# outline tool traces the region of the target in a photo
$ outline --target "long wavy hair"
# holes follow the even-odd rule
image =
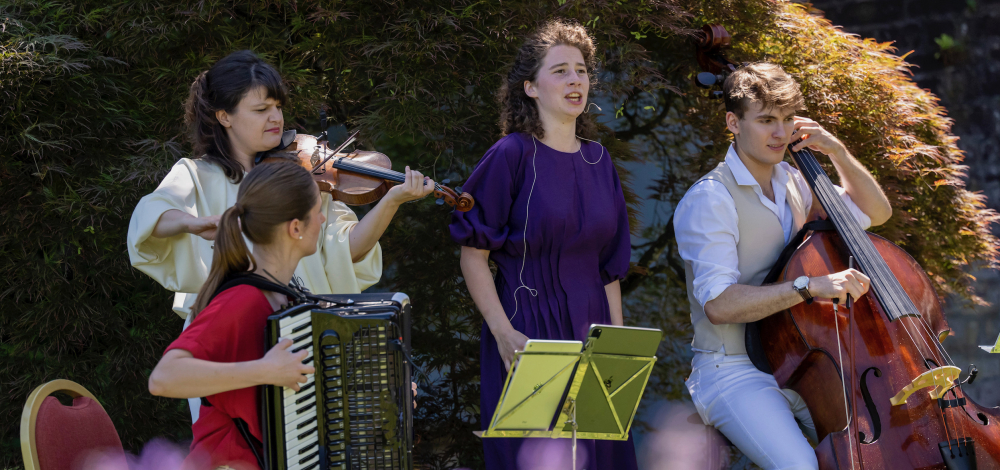
[[[524,90],[524,81],[536,81],[546,53],[553,47],[560,45],[576,47],[582,54],[589,73],[591,85],[596,85],[595,74],[596,65],[594,40],[583,26],[576,22],[561,20],[552,20],[541,27],[524,42],[517,55],[498,94],[498,100],[500,107],[500,128],[503,135],[518,132],[522,132],[544,139],[544,131],[535,100],[527,95]],[[584,112],[576,120],[576,133],[583,137],[593,139],[597,138],[596,126]]]
[[[279,161],[257,164],[246,176],[239,188],[236,204],[224,212],[219,223],[213,251],[213,259],[208,277],[198,294],[191,314],[196,315],[204,308],[220,285],[233,274],[255,271],[257,264],[244,239],[244,234],[254,245],[266,245],[274,241],[277,226],[297,218],[309,224],[312,206],[316,203],[319,190],[308,170],[294,163]]]
[[[226,176],[235,183],[240,183],[246,170],[232,155],[232,146],[224,127],[215,116],[219,109],[231,114],[248,92],[257,87],[264,87],[268,97],[284,105],[287,101],[287,90],[278,72],[250,50],[242,50],[230,54],[217,62],[208,70],[199,74],[192,84],[185,105],[185,122],[189,128],[189,137],[193,144],[196,156],[221,166]]]

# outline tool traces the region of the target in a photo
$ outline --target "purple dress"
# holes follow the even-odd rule
[[[501,138],[484,156],[463,187],[477,201],[473,209],[465,213],[454,212],[449,231],[453,240],[462,245],[488,250],[497,267],[495,286],[501,303],[514,328],[532,339],[584,340],[591,324],[611,324],[610,313],[604,285],[625,277],[630,261],[630,239],[627,214],[620,182],[609,153],[600,144],[584,141],[581,152],[565,153],[550,148],[531,136],[518,133]],[[498,470],[570,467],[569,440],[490,438],[483,439],[487,469]],[[493,333],[484,321],[481,338],[481,422],[484,430],[490,424],[507,376]],[[637,467],[632,437],[627,441],[578,440],[578,468],[629,470]]]

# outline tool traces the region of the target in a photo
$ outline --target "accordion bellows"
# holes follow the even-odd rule
[[[403,293],[368,293],[362,294],[314,296],[323,300],[291,306],[267,318],[266,346],[269,351],[282,337],[293,339],[292,351],[309,350],[306,361],[312,361],[317,372],[297,391],[277,386],[264,386],[262,421],[265,470],[412,469],[412,396],[409,358],[410,310],[409,298]]]

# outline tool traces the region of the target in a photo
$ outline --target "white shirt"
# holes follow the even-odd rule
[[[173,208],[196,217],[220,215],[236,202],[239,186],[227,177],[219,165],[200,159],[181,158],[173,167],[154,192],[141,198],[131,217],[128,234],[128,248],[131,264],[170,290],[175,292],[173,310],[183,318],[187,317],[200,289],[208,276],[213,257],[213,242],[186,233],[167,238],[152,237],[152,233],[162,214]],[[382,272],[381,248],[378,243],[360,260],[354,263],[350,251],[349,234],[351,226],[359,222],[354,212],[341,202],[332,200],[329,194],[323,193],[321,209],[328,220],[321,230],[316,253],[301,259],[294,273],[311,292],[318,294],[340,294],[357,293],[378,282]]]
[[[738,218],[734,201],[723,183],[713,180],[702,180],[691,187],[678,204],[673,215],[675,234],[681,258],[690,263],[695,278],[693,282],[694,296],[702,306],[717,297],[732,284],[736,284],[739,278],[737,248],[739,239]],[[773,172],[771,182],[775,199],[774,203],[764,195],[760,186],[743,163],[736,152],[735,147],[731,145],[725,159],[738,185],[751,185],[762,204],[774,213],[781,222],[786,244],[792,235],[793,216],[786,200],[786,186],[789,177],[793,178],[800,191],[806,213],[810,211],[813,198],[810,188],[798,170],[786,162],[779,163]],[[864,228],[869,228],[871,220],[852,200],[843,188],[835,186],[850,211]]]

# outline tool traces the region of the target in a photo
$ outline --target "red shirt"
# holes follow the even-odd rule
[[[224,291],[211,301],[180,336],[166,350],[180,349],[190,352],[195,358],[215,362],[227,363],[253,361],[261,358],[265,355],[264,342],[266,318],[275,312],[261,290],[248,285],[240,285]],[[233,422],[233,418],[241,418],[247,423],[252,435],[261,440],[259,392],[257,386],[219,393],[206,397],[212,406],[201,406],[199,418],[192,426],[193,438],[189,460],[210,455],[212,467],[228,464],[240,468],[257,469],[258,465],[252,451]]]

